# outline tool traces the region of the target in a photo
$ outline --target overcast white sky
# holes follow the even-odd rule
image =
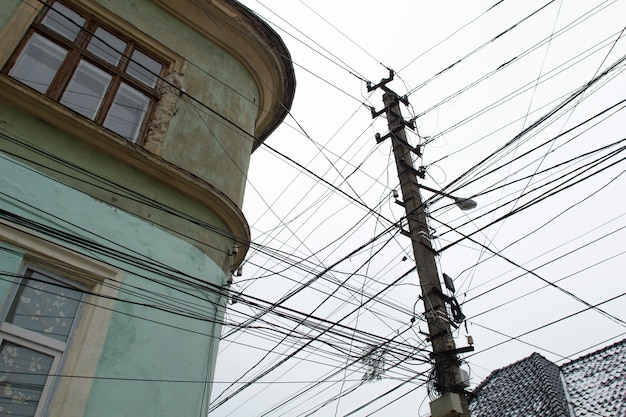
[[[287,44],[296,67],[297,87],[291,114],[282,125],[253,156],[244,210],[251,226],[255,245],[233,290],[274,303],[318,274],[322,277],[285,302],[296,322],[271,312],[242,331],[225,325],[218,361],[212,416],[342,416],[346,415],[421,416],[429,413],[425,381],[430,366],[419,359],[429,347],[420,331],[426,331],[415,271],[403,277],[413,263],[409,240],[390,225],[403,217],[403,208],[393,203],[391,191],[399,185],[389,140],[377,145],[373,135],[387,133],[384,116],[373,121],[367,105],[382,109],[381,92],[367,93],[363,79],[376,83],[394,69],[398,76],[389,86],[401,95],[409,93],[410,107],[402,109],[406,118],[417,116],[418,133],[409,133],[411,144],[423,146],[423,156],[414,165],[427,167],[424,184],[465,197],[474,196],[480,207],[464,213],[441,198],[429,206],[435,246],[445,249],[438,258],[439,269],[455,279],[456,295],[468,320],[455,334],[457,346],[467,346],[466,335],[473,336],[476,352],[463,356],[474,387],[494,370],[537,352],[558,364],[626,337],[625,217],[624,104],[626,85],[623,62],[601,76],[626,54],[623,32],[626,0],[430,1],[245,0],[244,4],[271,23]],[[381,380],[361,383],[368,366],[360,359],[370,346],[387,339],[392,341],[370,357],[385,359]],[[242,302],[232,305],[225,320],[237,324],[260,311]],[[550,117],[514,141],[519,134],[599,75],[598,80]],[[343,326],[329,329],[331,321]]]

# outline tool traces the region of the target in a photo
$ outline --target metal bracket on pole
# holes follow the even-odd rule
[[[419,147],[415,147],[411,146],[408,142],[403,139],[398,137],[395,133],[396,132],[391,132],[384,136],[379,135],[381,134],[376,134],[375,136],[377,144],[378,143],[380,143],[386,139],[390,137],[394,138],[401,144],[411,152],[415,154],[417,157],[421,157],[422,155],[421,149]]]
[[[420,172],[411,165],[407,163],[403,160],[400,160],[399,162],[405,170],[406,170],[417,176],[420,176]]]
[[[395,72],[392,70],[394,69],[388,68],[389,74],[389,78],[383,78],[378,84],[374,85],[369,81],[366,82],[367,91],[371,92],[379,88],[389,94],[393,95],[397,100],[401,102],[407,106],[409,106],[408,95],[401,96],[396,93],[387,87],[386,85],[394,79]],[[370,109],[372,112],[372,116],[374,119],[386,111],[384,110],[376,111],[371,106]]]
[[[426,338],[427,341],[431,342],[436,339],[440,337],[446,336],[449,333],[446,331],[442,331],[440,332],[435,334],[429,335]]]
[[[389,72],[389,77],[387,78],[382,79],[381,82],[375,85],[373,85],[368,80],[366,84],[368,93],[369,92],[371,92],[386,85],[388,83],[394,79],[394,71],[390,68],[388,68]]]
[[[381,114],[385,113],[386,109],[383,109],[379,111],[376,111],[374,107],[371,106],[369,107],[372,115],[372,119],[374,119],[381,115]]]
[[[430,353],[430,358],[449,356],[453,355],[457,355],[463,353],[473,352],[475,350],[473,346],[465,346],[467,347],[463,347],[445,351],[435,352]]]
[[[388,88],[384,86],[379,86],[377,87],[382,89],[386,92],[393,95],[401,102],[407,106],[409,105],[408,96],[399,96],[394,92]],[[371,113],[373,120],[387,111],[386,108],[377,111],[373,106],[369,106]],[[416,131],[415,118],[413,118],[408,121],[403,121],[404,125],[414,131]]]

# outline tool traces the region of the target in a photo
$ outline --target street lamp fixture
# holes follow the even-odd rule
[[[455,201],[456,205],[462,210],[466,211],[471,210],[477,207],[477,202],[469,198],[456,197],[447,193],[437,190],[421,184],[417,186],[426,190],[434,193],[451,199]]]
[[[453,197],[457,206],[462,210],[466,211],[471,210],[477,207],[477,205],[476,201],[472,200],[473,199],[465,198]]]

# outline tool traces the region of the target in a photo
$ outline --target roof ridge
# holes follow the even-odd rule
[[[536,352],[534,352],[528,356],[510,364],[497,369],[491,372],[473,391],[476,395],[480,390],[499,374],[510,368],[522,365],[526,363],[538,363],[537,360],[542,360],[554,364],[558,369],[558,365],[557,365],[550,361],[542,355]]]
[[[534,352],[529,356],[493,372],[473,391],[473,395],[470,399],[470,410],[479,417],[501,415],[503,410],[511,407],[518,410],[521,415],[529,415],[559,417],[569,416],[566,395],[561,379],[561,371],[558,365],[538,353]]]
[[[617,342],[616,342],[611,345],[606,346],[598,350],[593,351],[572,360],[568,362],[566,362],[559,366],[560,370],[561,369],[577,362],[582,361],[590,357],[595,356],[606,351],[616,348],[620,345],[624,345],[625,350],[626,348],[626,338],[622,340]]]

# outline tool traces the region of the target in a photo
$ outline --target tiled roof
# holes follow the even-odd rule
[[[513,416],[526,417],[570,417],[561,380],[559,367],[539,354],[535,353],[529,357],[492,373],[489,377],[474,390],[475,397],[470,400],[470,412],[473,417]]]
[[[472,417],[506,416],[511,417],[626,417],[626,340],[617,343],[569,362],[559,367],[536,352],[529,357],[501,369],[495,371],[476,388],[470,401],[470,410]]]
[[[621,417],[626,416],[626,339],[622,341],[587,355],[565,364],[561,368],[566,379],[567,389],[576,417],[593,417],[597,416],[610,417]]]

